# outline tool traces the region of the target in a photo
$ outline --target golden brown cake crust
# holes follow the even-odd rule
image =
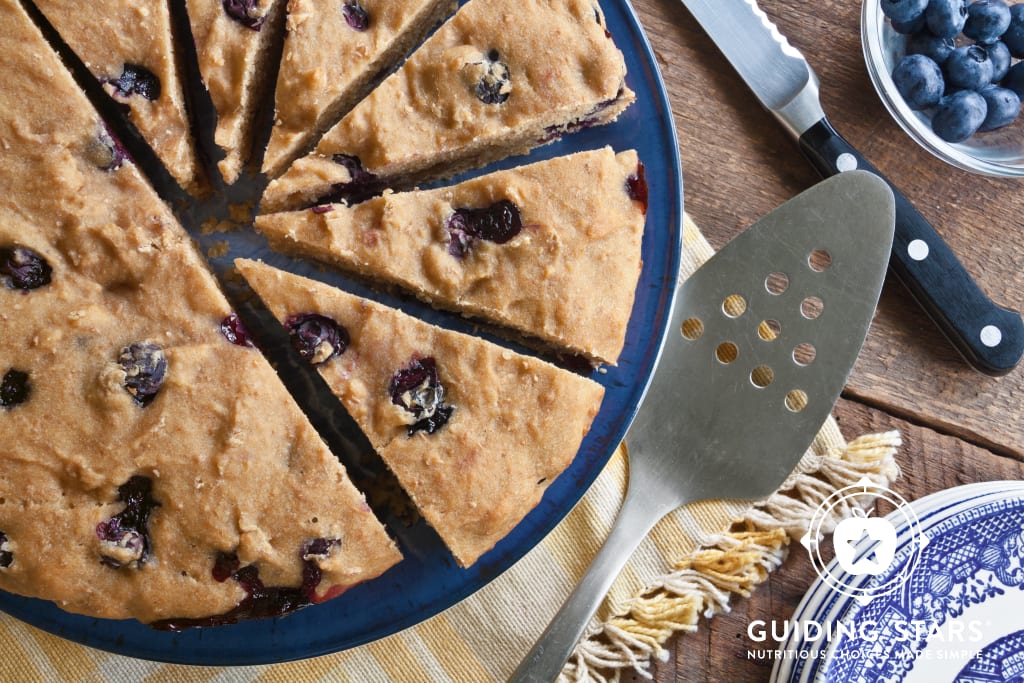
[[[126,3],[117,0],[38,0],[34,3],[100,82],[112,98],[130,108],[130,118],[179,184],[187,190],[196,192],[198,166],[181,81],[178,75],[168,7],[165,1]],[[144,67],[158,78],[160,95],[152,100],[140,94],[127,95],[109,81],[119,79],[128,64]]]
[[[365,16],[365,29],[361,18],[347,19],[340,3],[325,3],[320,0],[288,0],[287,31],[276,90],[275,122],[263,161],[263,172],[272,178],[280,175],[291,161],[301,153],[307,153],[316,140],[364,95],[379,72],[389,70],[431,28],[455,8],[455,0],[363,0],[357,4]]]
[[[276,249],[317,259],[374,279],[396,284],[438,306],[473,315],[593,359],[614,364],[623,346],[641,266],[640,252],[644,225],[644,203],[630,196],[630,178],[639,183],[642,176],[634,150],[616,154],[608,147],[489,174],[450,187],[385,195],[350,207],[335,205],[318,209],[259,216],[256,225]],[[507,200],[516,206],[524,229],[503,245],[482,239],[473,240],[461,257],[452,254],[452,236],[447,228],[457,208],[483,209]]]
[[[461,566],[468,566],[501,539],[538,503],[544,491],[573,459],[600,406],[604,390],[599,384],[531,357],[524,356],[477,338],[441,329],[392,309],[254,261],[238,260],[235,265],[279,320],[286,323],[292,316],[312,313],[327,316],[344,326],[351,340],[344,353],[316,366],[427,519],[446,542]],[[396,373],[423,359],[433,359],[443,391],[443,403],[451,407],[450,418],[432,434],[422,429],[410,434],[410,425],[418,418],[392,400],[391,389]]]
[[[436,32],[397,70],[325,135],[313,153],[296,161],[286,173],[268,186],[260,210],[270,212],[307,206],[332,191],[332,186],[354,180],[347,167],[334,163],[334,154],[357,158],[363,169],[391,185],[447,175],[463,168],[481,166],[489,161],[527,150],[556,138],[561,130],[584,122],[595,124],[614,119],[634,98],[623,82],[626,71],[623,57],[606,30],[599,9],[589,0],[525,0],[511,4],[501,0],[471,0]]]
[[[114,155],[102,124],[15,0],[0,0],[0,42],[23,48],[0,52],[0,139],[4,139],[4,162],[0,180],[0,249],[6,264],[14,248],[46,263],[46,276],[16,280],[5,265],[0,281],[0,377],[23,372],[28,390],[1,392],[0,429],[9,448],[0,459],[0,530],[6,555],[0,558],[0,589],[54,601],[66,610],[101,617],[153,620],[216,615],[233,609],[246,595],[236,580],[215,581],[212,570],[220,553],[236,554],[240,565],[255,565],[266,585],[299,586],[307,560],[323,572],[311,600],[380,574],[400,558],[395,546],[257,349],[230,345],[220,329],[229,307],[187,236],[129,161],[110,164]],[[128,380],[150,374],[124,361],[125,349],[136,342],[160,347],[148,357],[166,361],[165,377],[156,391]],[[117,528],[133,505],[122,487],[141,479],[149,489],[145,499],[156,503],[144,524]],[[303,547],[318,538],[340,540],[321,557],[303,559]]]

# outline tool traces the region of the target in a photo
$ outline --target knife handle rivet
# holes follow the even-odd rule
[[[838,171],[843,172],[854,170],[858,168],[858,162],[856,157],[850,153],[842,153],[837,158],[835,164]]]
[[[908,255],[915,261],[922,261],[928,257],[930,249],[927,243],[920,239],[915,239],[908,244],[907,251]]]
[[[1000,329],[993,325],[988,325],[983,327],[979,335],[982,343],[987,347],[992,348],[998,346],[1002,339],[1002,333]]]

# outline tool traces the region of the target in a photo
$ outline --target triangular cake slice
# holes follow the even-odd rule
[[[372,88],[375,79],[388,71],[418,43],[428,31],[454,10],[455,0],[349,0],[326,3],[321,0],[289,0],[286,36],[276,90],[275,121],[263,160],[263,173],[272,178],[279,176],[295,158],[308,152],[324,132],[333,125]]]
[[[614,364],[623,346],[641,266],[641,247],[647,191],[643,170],[634,150],[616,154],[608,147],[485,175],[448,187],[403,193],[388,193],[349,207],[338,204],[260,216],[255,224],[274,248],[329,263],[368,278],[400,286],[436,306],[485,319],[592,360]]]
[[[379,575],[401,558],[396,547],[259,351],[247,343],[247,336],[188,237],[117,144],[16,0],[0,0],[0,41],[19,48],[0,52],[0,139],[4,140],[5,166],[0,178],[0,428],[5,449],[0,461],[0,589],[53,601],[63,609],[96,617],[133,618],[170,629],[274,615],[334,596],[349,586]]]
[[[100,82],[111,97],[128,109],[130,119],[177,182],[191,193],[199,190],[197,158],[175,52],[168,6],[165,0],[129,3],[118,0],[94,0],[86,4],[76,0],[35,0],[35,5]]]
[[[444,540],[461,566],[471,565],[505,535],[538,503],[544,491],[572,461],[600,406],[604,391],[602,385],[534,358],[524,356],[477,338],[435,327],[390,308],[254,261],[238,260],[236,266],[263,301],[291,333],[294,347],[315,365],[426,518]]]
[[[615,46],[597,4],[589,0],[523,0],[512,7],[503,0],[471,0],[424,42],[411,57],[325,135],[313,153],[297,160],[285,174],[268,185],[260,208],[264,212],[301,208],[331,198],[360,199],[385,187],[398,188],[471,168],[551,142],[564,133],[614,120],[635,97],[624,82],[626,71],[623,55]]]
[[[272,55],[273,39],[284,16],[286,0],[185,0],[201,76],[217,113],[214,141],[225,153],[225,158],[217,163],[226,184],[234,184],[254,153],[254,124],[260,106],[272,85],[270,59]]]

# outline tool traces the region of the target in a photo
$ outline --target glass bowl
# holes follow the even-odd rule
[[[891,77],[894,68],[905,55],[906,36],[895,32],[881,10],[879,0],[863,0],[861,26],[862,43],[868,74],[884,105],[899,125],[920,145],[939,158],[961,169],[984,175],[1006,177],[1024,177],[1024,111],[1017,121],[1001,129],[977,134],[960,143],[950,143],[943,140],[931,130],[931,113],[911,110],[905,103]]]

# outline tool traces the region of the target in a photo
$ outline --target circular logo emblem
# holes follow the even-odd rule
[[[801,542],[808,551],[815,570],[821,580],[833,590],[866,604],[876,597],[889,594],[900,588],[910,577],[928,540],[913,509],[901,495],[864,477],[854,485],[837,490],[819,505]],[[835,563],[828,564],[820,551],[826,540],[821,528],[837,509],[851,509],[853,514],[838,523],[832,535]],[[874,503],[884,499],[896,508],[888,517],[872,517]],[[899,534],[905,534],[908,541],[905,547],[909,554],[896,571],[891,571],[900,545]]]

